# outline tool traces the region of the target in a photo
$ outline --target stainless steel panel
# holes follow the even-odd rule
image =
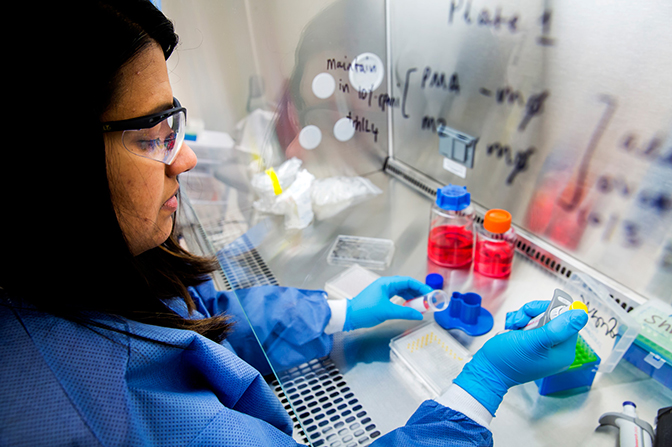
[[[672,32],[667,23],[672,7],[669,2],[599,2],[522,0],[502,2],[486,0],[425,1],[421,4],[389,0],[390,90],[400,105],[392,109],[391,156],[443,184],[454,183],[467,186],[474,200],[485,208],[504,208],[512,212],[515,223],[643,296],[672,300],[672,106],[672,81],[668,74],[672,63]],[[440,124],[478,138],[473,169],[466,169],[465,179],[444,169],[436,129]]]

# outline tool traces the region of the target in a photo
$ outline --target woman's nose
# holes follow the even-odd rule
[[[182,146],[179,153],[171,165],[166,165],[168,176],[175,176],[192,169],[196,166],[197,162],[197,157],[194,152],[187,144],[183,142]]]

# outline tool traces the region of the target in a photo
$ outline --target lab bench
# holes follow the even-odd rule
[[[184,180],[186,224],[193,231],[185,232],[187,245],[200,245],[206,253],[229,251],[237,247],[250,266],[240,267],[241,256],[220,256],[222,268],[216,281],[219,286],[236,289],[247,285],[276,284],[306,289],[325,289],[325,283],[345,270],[344,266],[330,265],[326,258],[334,240],[341,235],[389,239],[394,242],[394,255],[388,269],[374,272],[382,276],[405,275],[423,281],[427,273],[443,274],[445,291],[474,292],[482,296],[482,304],[494,317],[494,328],[484,336],[472,337],[454,328],[448,332],[473,354],[491,337],[504,328],[505,314],[532,300],[551,298],[555,288],[562,287],[564,276],[545,268],[517,251],[511,275],[508,279],[491,279],[467,269],[450,269],[437,266],[427,259],[427,242],[431,199],[397,178],[381,170],[367,176],[383,193],[323,221],[315,221],[303,230],[286,231],[280,216],[261,216],[252,209],[253,198],[250,191],[224,184],[216,176],[195,172]],[[390,341],[404,332],[433,320],[433,315],[427,312],[423,321],[388,321],[374,328],[334,334],[334,349],[328,357],[279,374],[276,392],[300,426],[298,440],[310,439],[313,445],[348,445],[353,442],[363,445],[405,423],[422,401],[432,397],[427,389],[390,359]],[[623,400],[636,402],[639,417],[653,425],[657,410],[672,403],[672,392],[623,359],[611,373],[598,373],[590,390],[541,396],[534,382],[514,387],[507,393],[491,425],[496,446],[538,445],[555,446],[615,446],[619,431],[613,427],[598,428],[598,417],[607,412],[621,411]],[[297,384],[308,383],[324,397],[313,399],[313,409],[328,405],[332,410],[310,412],[302,398],[297,406]],[[353,431],[346,437],[336,435],[341,427]],[[322,422],[312,417],[317,413],[322,415]]]

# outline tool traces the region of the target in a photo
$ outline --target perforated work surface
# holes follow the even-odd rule
[[[277,281],[272,273],[252,244],[246,234],[244,234],[217,252],[217,257],[221,266],[226,279],[233,290],[264,285],[278,285]]]
[[[345,447],[366,446],[381,434],[330,358],[324,357],[304,364],[279,375],[285,391],[276,380],[272,384],[274,391],[291,415],[301,436],[313,446]],[[292,406],[297,413],[291,411]]]

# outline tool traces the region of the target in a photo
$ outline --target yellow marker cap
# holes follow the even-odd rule
[[[584,312],[588,313],[588,309],[586,305],[583,302],[579,301],[575,301],[571,303],[569,307],[569,310],[579,309],[584,310]]]
[[[276,174],[273,168],[272,167],[268,169],[265,172],[269,177],[271,180],[275,196],[282,194],[282,188],[280,184]]]

